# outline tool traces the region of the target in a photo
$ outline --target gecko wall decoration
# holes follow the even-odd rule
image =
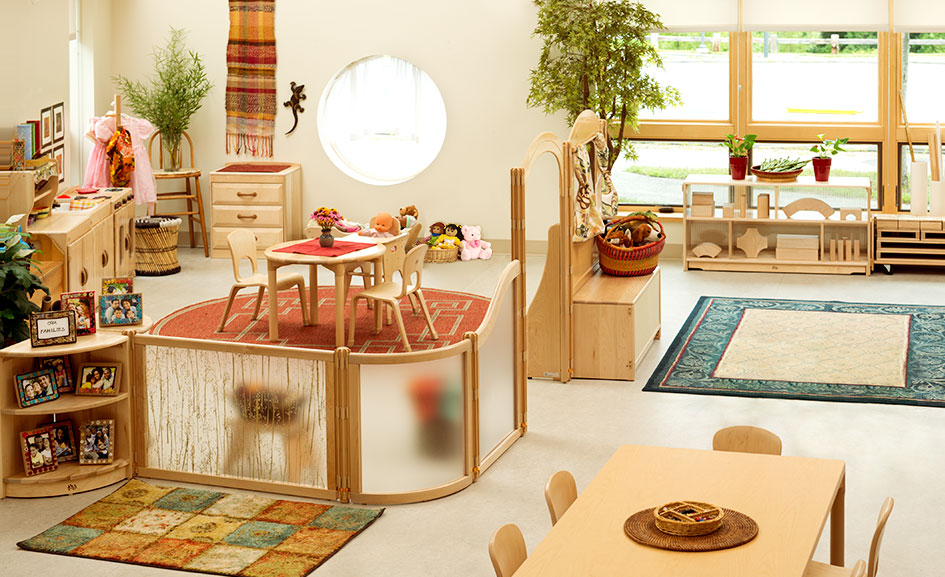
[[[306,95],[302,93],[305,87],[304,85],[297,85],[294,81],[289,83],[292,93],[290,100],[283,103],[285,107],[291,108],[294,118],[294,123],[291,129],[285,133],[287,135],[293,133],[298,124],[299,114],[303,113],[304,109],[301,105],[301,101],[306,99]]]

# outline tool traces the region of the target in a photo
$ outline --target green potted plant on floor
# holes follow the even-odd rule
[[[846,150],[840,147],[848,142],[849,138],[843,138],[832,140],[824,138],[824,134],[820,134],[816,136],[821,142],[811,147],[810,151],[817,153],[812,159],[814,170],[815,181],[824,182],[828,181],[833,156]]]
[[[757,135],[751,134],[741,137],[734,134],[727,134],[724,141],[719,145],[729,149],[729,164],[731,176],[733,180],[744,180],[746,176],[748,163],[748,155],[753,147]]]
[[[38,289],[48,295],[49,291],[39,278],[31,271],[31,266],[35,264],[30,256],[36,251],[25,242],[29,235],[18,231],[15,224],[24,215],[12,215],[5,224],[0,225],[0,345],[7,346],[30,337],[27,321],[31,312],[40,312],[40,307],[30,300]]]
[[[154,47],[154,78],[150,79],[150,86],[138,81],[132,81],[121,75],[114,78],[117,88],[124,94],[125,101],[134,113],[150,121],[161,134],[161,141],[168,154],[170,170],[179,170],[182,163],[180,146],[183,132],[188,128],[191,117],[201,108],[203,99],[213,87],[213,83],[208,80],[204,66],[197,52],[185,50],[185,30],[171,28],[170,38],[165,47]]]

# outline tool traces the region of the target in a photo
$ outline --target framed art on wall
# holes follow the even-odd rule
[[[52,107],[53,138],[53,142],[57,143],[64,140],[65,129],[64,122],[64,103],[60,102]]]
[[[105,464],[113,462],[114,456],[114,433],[115,421],[110,419],[88,421],[82,424],[80,431],[80,445],[79,464]]]
[[[20,407],[24,408],[57,399],[59,395],[53,371],[49,368],[27,373],[16,375],[15,382],[17,401]]]
[[[63,183],[65,180],[64,167],[65,169],[64,156],[64,144],[59,144],[53,148],[52,155],[53,153],[53,158],[56,162],[57,166],[58,178],[59,183]]]
[[[37,429],[20,433],[20,442],[26,476],[31,476],[56,470],[59,466],[53,448],[52,432],[48,426]]]
[[[47,151],[51,146],[53,142],[53,130],[52,107],[49,107],[42,109],[40,117],[40,153]]]
[[[62,310],[45,312],[31,313],[29,321],[31,347],[37,347],[62,344],[71,344],[77,341],[76,314],[74,310]]]

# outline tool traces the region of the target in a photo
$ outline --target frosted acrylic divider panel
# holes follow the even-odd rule
[[[147,346],[146,351],[147,377],[148,467],[215,476],[229,476],[266,481],[294,483],[327,489],[326,384],[326,362],[155,346]]]
[[[463,353],[427,362],[386,365],[360,365],[361,448],[362,493],[402,493],[435,487],[461,478],[464,474]]]
[[[480,347],[479,356],[479,432],[480,458],[484,458],[510,433],[516,428],[515,417],[515,351],[514,299],[511,290],[506,290],[492,331]]]

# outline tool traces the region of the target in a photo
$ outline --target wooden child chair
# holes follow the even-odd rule
[[[527,559],[527,552],[523,536],[517,525],[510,523],[499,528],[493,535],[489,544],[489,553],[497,577],[512,577],[515,572]]]
[[[558,471],[549,478],[544,491],[545,497],[551,518],[552,526],[554,526],[576,499],[577,495],[576,483],[572,475],[567,471]]]
[[[255,234],[246,229],[237,229],[228,234],[227,239],[231,255],[236,283],[232,285],[223,317],[219,326],[217,332],[223,331],[234,300],[239,290],[250,287],[258,287],[258,293],[252,320],[258,319],[262,300],[268,284],[268,276],[258,272],[256,260],[257,251]],[[303,324],[309,324],[306,302],[304,278],[301,274],[294,273],[278,277],[276,290],[282,290],[293,286],[297,286],[301,302]],[[245,277],[241,276],[240,269],[240,263],[243,258],[250,260],[252,275]]]
[[[876,577],[879,563],[879,552],[882,542],[886,525],[894,505],[894,501],[891,497],[887,497],[882,504],[870,546],[868,562],[863,572],[863,561],[858,561],[852,570],[848,568],[834,566],[814,561],[809,561],[803,577],[858,577],[862,575],[866,577]]]
[[[713,450],[720,451],[753,453],[760,454],[781,455],[782,443],[779,437],[766,429],[748,426],[733,426],[718,430],[713,438]]]

